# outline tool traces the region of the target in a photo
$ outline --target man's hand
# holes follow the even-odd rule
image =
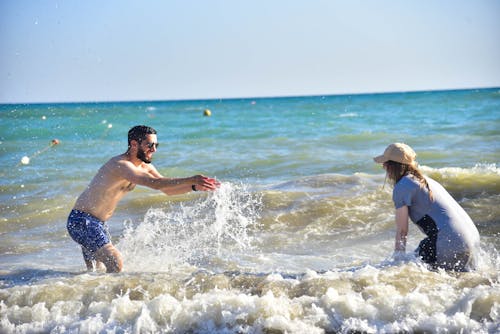
[[[210,178],[203,175],[196,175],[192,177],[193,181],[193,184],[197,192],[198,191],[213,191],[220,187],[220,182],[213,178]]]

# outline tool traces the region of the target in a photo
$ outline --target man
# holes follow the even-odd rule
[[[199,175],[186,178],[164,178],[151,163],[153,155],[158,147],[156,131],[151,127],[140,125],[130,129],[128,133],[128,150],[124,153],[114,157],[101,167],[86,189],[78,198],[68,218],[67,227],[70,236],[81,245],[85,263],[89,271],[105,267],[107,272],[120,272],[123,267],[122,255],[111,242],[109,233],[105,223],[113,214],[120,199],[137,185],[140,185],[159,190],[168,195],[182,194],[191,191],[212,191],[217,189],[220,183],[214,179]]]

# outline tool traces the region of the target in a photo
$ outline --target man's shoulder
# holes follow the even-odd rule
[[[127,158],[125,154],[120,154],[109,159],[107,163],[105,164],[112,165],[116,165],[129,164],[133,165],[129,159]]]
[[[101,171],[102,172],[108,174],[114,174],[118,175],[120,170],[124,169],[125,167],[132,168],[133,168],[133,164],[127,159],[122,155],[118,155],[111,158],[102,166]]]
[[[143,170],[148,171],[154,168],[152,164],[147,164],[143,162],[142,162],[138,165],[136,165],[128,158],[126,154],[121,154],[111,158],[106,164],[108,168],[111,168],[115,170],[119,170],[124,168],[128,168],[138,170]]]

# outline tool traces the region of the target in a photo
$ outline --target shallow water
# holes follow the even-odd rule
[[[499,333],[500,295],[499,291],[500,173],[498,169],[500,129],[500,90],[492,90],[241,100],[33,105],[0,105],[0,161],[2,165],[0,189],[0,333],[65,333],[69,332],[126,333],[221,333],[428,332]],[[394,219],[390,185],[384,185],[383,170],[371,160],[392,141],[404,141],[416,149],[423,172],[443,184],[471,216],[480,231],[482,251],[478,270],[468,273],[431,272],[410,253],[424,236],[411,225],[406,259],[397,263],[392,258]],[[74,201],[104,161],[126,149],[126,133],[131,126],[144,123],[156,127],[161,145],[153,162],[164,176],[181,177],[201,173],[219,178],[223,186],[215,193],[193,193],[171,197],[140,187],[126,196],[109,223],[114,242],[124,255],[126,269],[120,274],[85,273],[78,247],[67,235],[64,224]],[[212,111],[212,117],[201,116],[206,107]],[[59,145],[49,145],[53,138],[61,140]],[[31,158],[27,165],[20,162],[24,156]]]

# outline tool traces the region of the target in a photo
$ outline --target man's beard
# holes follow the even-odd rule
[[[143,162],[148,164],[151,163],[151,160],[147,158],[144,150],[140,149],[139,149],[136,156],[139,160],[143,161]]]

